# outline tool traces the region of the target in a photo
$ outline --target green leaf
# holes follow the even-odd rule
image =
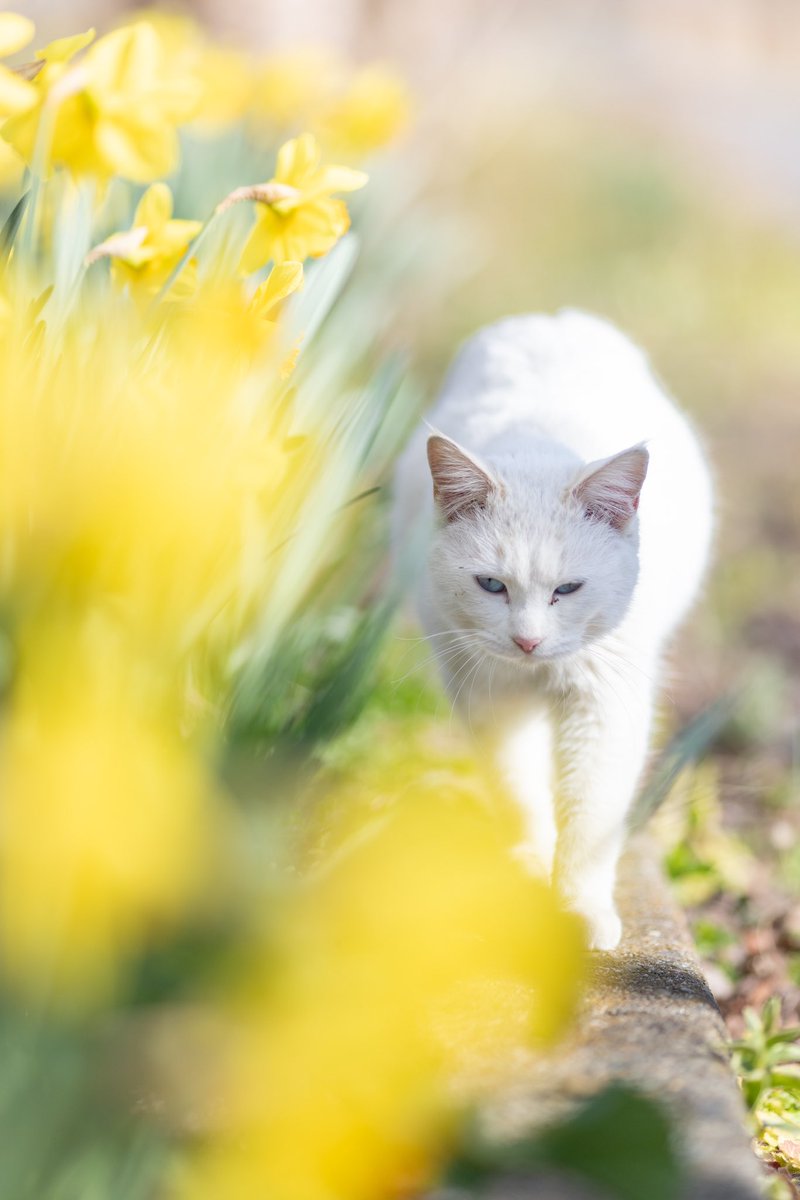
[[[28,203],[30,192],[25,191],[13,208],[0,231],[0,255],[6,256],[10,251],[13,245]]]
[[[744,1009],[743,1016],[747,1033],[751,1044],[758,1043],[763,1045],[765,1040],[763,1023],[761,1018],[755,1010],[749,1006]]]
[[[783,1067],[777,1067],[772,1070],[770,1074],[770,1082],[772,1086],[783,1088],[790,1090],[796,1095],[800,1090],[800,1067],[791,1065]]]
[[[348,280],[355,265],[359,250],[358,238],[350,232],[338,243],[328,255],[306,267],[306,282],[303,291],[295,298],[286,315],[288,327],[286,336],[289,341],[302,335],[304,350],[310,342],[330,311]]]
[[[800,1027],[796,1026],[792,1026],[771,1034],[767,1039],[767,1045],[770,1046],[782,1043],[795,1043],[800,1037]]]
[[[670,1124],[664,1111],[655,1101],[632,1089],[615,1083],[590,1100],[568,1120],[542,1131],[535,1137],[504,1145],[469,1147],[448,1173],[448,1181],[477,1194],[488,1179],[500,1173],[511,1172],[522,1174],[544,1168],[557,1169],[580,1175],[603,1189],[618,1200],[676,1200],[683,1192],[683,1173],[671,1136]]]
[[[762,1021],[766,1035],[773,1035],[779,1028],[781,1016],[781,1004],[780,997],[776,996],[772,996],[764,1005],[762,1012]]]
[[[788,1045],[779,1043],[774,1043],[765,1055],[765,1062],[771,1066],[778,1065],[782,1063],[800,1062],[800,1046],[793,1044]]]

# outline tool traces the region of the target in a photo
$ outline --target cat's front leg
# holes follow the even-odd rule
[[[552,781],[553,735],[548,706],[529,696],[522,696],[504,686],[503,676],[495,681],[495,664],[488,664],[484,658],[477,667],[467,652],[449,665],[453,678],[446,678],[453,702],[480,746],[497,765],[503,783],[518,806],[522,817],[523,840],[515,847],[515,855],[535,876],[551,882],[557,835]],[[492,686],[496,681],[499,694],[493,695]],[[517,684],[516,674],[510,678]]]
[[[502,722],[503,728],[496,742],[494,753],[505,782],[522,812],[524,827],[524,839],[514,852],[533,873],[549,882],[552,875],[557,836],[552,783],[552,766],[553,744],[551,725],[546,712],[530,711],[521,716],[508,715]]]
[[[644,676],[633,678],[616,671],[611,678],[599,681],[590,691],[573,695],[560,728],[557,747],[559,781],[557,796],[558,839],[555,863],[555,879],[567,906],[587,920],[591,949],[613,950],[620,941],[622,928],[614,897],[618,859],[624,844],[628,814],[646,757],[652,712],[652,689]]]

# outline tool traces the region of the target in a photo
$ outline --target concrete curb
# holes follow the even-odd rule
[[[630,1084],[661,1100],[672,1115],[688,1178],[682,1200],[759,1200],[763,1175],[745,1132],[743,1104],[724,1049],[725,1028],[694,952],[686,922],[668,889],[652,846],[644,836],[634,838],[622,864],[618,896],[625,929],[622,945],[615,953],[598,955],[595,977],[573,1038],[553,1059],[518,1078],[491,1101],[483,1117],[488,1135],[503,1140],[523,1135],[614,1081]],[[487,1193],[494,1200],[593,1200],[595,1193],[577,1180],[542,1176],[500,1180]]]

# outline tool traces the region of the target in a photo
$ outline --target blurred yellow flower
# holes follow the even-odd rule
[[[349,161],[362,159],[395,139],[407,126],[410,120],[411,102],[408,89],[399,75],[387,67],[373,65],[357,73],[343,93],[322,110],[319,119],[320,138],[327,151]]]
[[[0,364],[0,595],[6,610],[23,600],[27,609],[62,596],[73,605],[110,605],[134,635],[178,663],[197,646],[229,648],[256,606],[265,603],[276,561],[267,562],[295,523],[320,467],[320,442],[291,427],[291,408],[276,406],[279,364],[268,356],[255,368],[251,345],[241,341],[240,316],[249,306],[243,298],[226,323],[219,321],[219,309],[203,291],[154,328],[151,316],[128,308],[85,308],[60,338],[58,357],[41,356],[25,322],[9,323]],[[251,337],[264,345],[263,318],[253,314]]]
[[[337,86],[342,72],[342,65],[329,49],[309,46],[288,50],[270,55],[256,67],[253,101],[253,119],[257,129],[264,125],[269,132],[288,132],[313,126],[318,113]]]
[[[116,30],[95,42],[75,64],[70,59],[86,45],[87,35],[59,40],[41,53],[45,64],[32,83],[37,93],[37,106],[5,123],[0,132],[29,163],[33,161],[40,130],[52,114],[52,127],[47,156],[50,162],[68,167],[74,174],[90,174],[104,180],[117,175],[141,184],[170,173],[178,163],[179,147],[176,126],[190,118],[198,99],[198,84],[191,76],[174,73],[162,42],[152,25],[144,19]]]
[[[333,193],[357,190],[365,185],[368,177],[362,172],[341,166],[321,166],[321,151],[314,137],[307,133],[284,144],[279,151],[275,177],[259,188],[280,188],[282,193],[276,200],[257,202],[255,224],[242,255],[241,269],[247,274],[262,267],[271,260],[277,264],[289,261],[301,262],[308,257],[318,257],[326,254],[349,227],[349,215],[345,203],[333,197]]]
[[[0,320],[0,604],[13,647],[14,682],[0,747],[0,961],[4,975],[30,991],[53,983],[62,1005],[104,996],[152,933],[175,922],[195,900],[216,818],[202,733],[218,700],[230,655],[269,607],[271,635],[277,637],[301,594],[273,597],[284,546],[313,495],[322,460],[318,440],[297,435],[289,404],[277,405],[278,366],[267,358],[257,372],[236,343],[208,338],[210,326],[196,300],[155,323],[151,311],[90,301],[53,337],[40,315],[46,292],[35,307],[4,302]],[[261,330],[302,276],[295,264],[283,266],[265,287],[251,321]]]
[[[170,323],[176,360],[183,354],[193,354],[196,363],[202,362],[207,381],[218,380],[215,386],[232,388],[242,372],[252,369],[254,364],[271,365],[278,376],[284,377],[291,352],[277,335],[280,308],[289,295],[303,287],[302,263],[284,263],[273,268],[266,281],[249,297],[240,280],[212,280],[201,285],[192,297],[191,303],[181,306]]]
[[[12,194],[19,194],[22,186],[26,165],[20,155],[6,142],[0,139],[0,192]]]
[[[106,1001],[153,939],[173,931],[205,902],[223,826],[214,764],[240,666],[267,662],[333,551],[336,514],[351,493],[359,456],[339,410],[331,420],[330,388],[299,398],[283,382],[296,353],[281,322],[283,305],[303,285],[303,259],[325,253],[349,226],[340,194],[363,186],[366,176],[347,167],[323,165],[317,143],[308,133],[281,147],[274,180],[232,193],[225,203],[255,202],[257,218],[245,255],[252,269],[274,264],[259,287],[238,272],[238,230],[218,226],[217,255],[181,270],[166,305],[153,303],[201,231],[201,222],[175,219],[171,189],[159,178],[178,164],[177,125],[193,120],[234,119],[248,102],[247,60],[213,45],[191,25],[143,17],[95,41],[92,30],[49,43],[24,77],[0,71],[0,132],[12,167],[19,153],[46,177],[34,185],[0,290],[0,665],[5,700],[0,731],[0,975],[22,993],[66,1007]],[[305,986],[295,950],[287,946],[287,986],[299,1002],[297,1025],[286,1024],[286,1052],[251,1017],[254,1033],[275,1053],[278,1078],[306,1036],[321,1048],[323,1029]],[[409,1069],[392,1059],[385,1067],[411,1105],[431,1089],[429,1041],[410,1037]],[[0,14],[0,52],[12,52],[34,33],[30,22]],[[104,185],[114,178],[147,184],[127,230],[131,187],[105,188],[102,210],[85,175]],[[376,1178],[397,1153],[381,1134],[359,1178]],[[301,905],[291,909],[298,934],[328,941],[313,912]],[[326,950],[315,967],[333,988],[352,989],[352,974],[337,980]],[[383,1082],[377,1110],[388,1125],[399,1109]],[[84,277],[80,263],[108,257],[113,284],[100,269]],[[117,231],[87,252],[97,222]],[[367,1054],[378,1048],[379,1026],[365,1022]],[[410,1138],[410,1162],[428,1154],[428,1141]],[[312,1174],[328,1153],[320,1123]],[[388,1029],[407,1032],[393,1009]],[[438,1082],[433,1087],[435,1121],[440,1113]],[[306,1104],[299,1092],[288,1119]],[[224,248],[237,245],[226,271]],[[255,1123],[264,1128],[259,1095]],[[352,1163],[334,1169],[349,1178]]]
[[[508,1064],[521,1048],[547,1045],[563,1030],[575,1008],[583,975],[582,935],[578,921],[561,911],[551,890],[533,880],[511,859],[509,813],[412,766],[415,788],[400,795],[391,776],[384,778],[382,816],[365,824],[347,823],[339,855],[286,902],[259,963],[250,963],[250,986],[230,1008],[225,1072],[210,1085],[225,1098],[225,1126],[190,1162],[176,1190],[181,1200],[249,1200],[260,1195],[290,1200],[364,1200],[423,1191],[448,1148],[458,1112],[474,1099],[473,1084],[463,1083],[463,1063],[478,1051],[484,1071],[497,1072],[499,1058]],[[386,811],[387,791],[397,802]]]
[[[303,263],[286,261],[273,267],[268,277],[254,292],[251,304],[253,311],[269,330],[274,330],[282,303],[290,295],[300,289],[303,283]]]
[[[0,827],[0,950],[5,978],[63,1007],[104,996],[115,984],[120,971],[149,938],[178,919],[197,895],[209,865],[215,815],[210,783],[198,758],[180,736],[177,714],[157,674],[148,673],[114,626],[91,616],[81,624],[54,625],[30,626],[22,641],[13,700],[0,755],[4,815]]]
[[[0,64],[0,118],[25,112],[35,105],[38,93],[32,83],[17,73]],[[2,12],[0,16],[0,59],[14,54],[25,47],[35,36],[35,26],[27,17],[11,12]]]
[[[92,28],[80,34],[66,36],[55,40],[36,52],[37,61],[48,63],[64,63],[68,62],[81,51],[91,44],[96,35],[95,30]]]
[[[215,133],[245,116],[252,104],[252,67],[246,56],[237,50],[205,43],[195,69],[195,73],[201,88],[201,97],[193,119],[196,126],[204,133]]]
[[[154,295],[159,292],[202,227],[202,221],[172,219],[173,199],[170,188],[164,183],[157,183],[150,186],[140,199],[130,230],[113,234],[89,253],[88,262],[107,256],[112,259],[112,277],[119,286],[128,286],[134,294]],[[175,282],[177,286],[172,292],[176,297],[185,296],[193,290],[194,272],[188,263]]]
[[[198,23],[187,16],[155,10],[148,13],[147,19],[153,26],[162,42],[172,70],[175,74],[189,76],[197,82],[198,96],[192,114],[192,126],[212,135],[245,116],[250,107],[253,87],[253,67],[250,59],[245,53],[214,41]]]

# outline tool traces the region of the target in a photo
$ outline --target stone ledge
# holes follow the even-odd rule
[[[626,932],[618,951],[598,956],[594,979],[572,1038],[553,1059],[522,1074],[495,1096],[483,1115],[487,1134],[503,1140],[524,1135],[614,1081],[630,1084],[661,1100],[672,1115],[687,1174],[683,1200],[760,1200],[762,1172],[745,1131],[743,1104],[724,1049],[725,1027],[696,958],[686,921],[669,891],[651,843],[641,835],[633,840],[621,867],[618,898]],[[595,1193],[581,1182],[549,1174],[497,1180],[486,1196],[494,1200],[595,1200]]]

